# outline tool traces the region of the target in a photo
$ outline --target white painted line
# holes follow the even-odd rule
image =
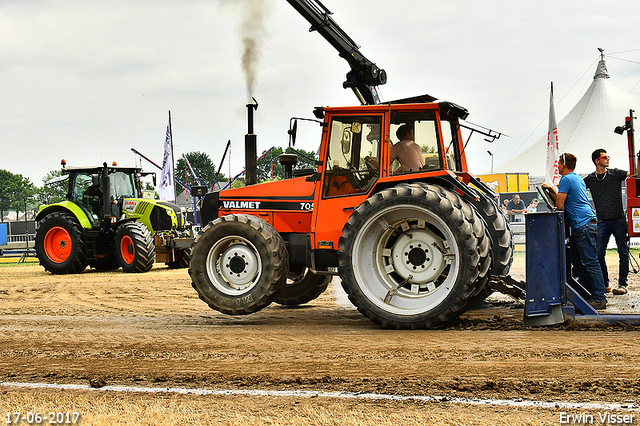
[[[49,389],[141,393],[167,393],[201,395],[246,396],[273,397],[314,397],[348,399],[407,401],[418,401],[478,405],[489,405],[559,409],[619,410],[624,411],[640,411],[640,405],[636,404],[612,403],[583,403],[539,401],[525,400],[520,398],[514,399],[495,399],[459,398],[444,396],[408,396],[372,393],[315,391],[303,390],[279,391],[251,390],[239,390],[235,389],[221,390],[182,388],[168,387],[162,388],[119,386],[106,386],[99,388],[94,388],[88,385],[8,382],[0,382],[0,386],[36,389]]]

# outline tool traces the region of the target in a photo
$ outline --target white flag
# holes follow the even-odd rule
[[[173,167],[171,141],[171,132],[170,121],[167,127],[164,148],[163,162],[161,176],[161,180],[159,190],[160,199],[164,201],[175,201],[174,172]]]
[[[553,91],[553,83],[551,83],[550,105],[549,112],[549,123],[547,141],[545,176],[545,183],[552,186],[557,186],[560,178],[558,170],[559,144],[558,131],[555,113]]]

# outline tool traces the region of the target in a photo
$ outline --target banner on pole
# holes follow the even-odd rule
[[[545,183],[551,186],[557,187],[560,178],[558,169],[559,147],[558,128],[555,114],[553,90],[553,83],[551,83],[550,103],[549,112],[549,123],[547,139],[546,164],[545,171]]]
[[[174,172],[172,158],[171,132],[170,121],[169,123],[166,132],[164,147],[163,162],[162,166],[161,179],[159,190],[160,199],[164,201],[175,201]]]

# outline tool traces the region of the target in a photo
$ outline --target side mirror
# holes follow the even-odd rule
[[[341,141],[342,153],[347,155],[350,151],[351,147],[351,140],[352,136],[351,129],[349,128],[345,128],[342,135]]]
[[[143,172],[139,175],[142,177],[145,177],[151,175],[152,177],[153,185],[155,186],[157,185],[156,178],[156,173],[154,172]]]
[[[290,147],[295,146],[295,144],[297,133],[297,120],[293,118],[292,124],[290,124],[290,129],[288,130],[289,140],[289,145]]]

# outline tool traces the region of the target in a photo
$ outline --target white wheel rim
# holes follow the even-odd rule
[[[262,269],[261,259],[256,248],[251,242],[244,238],[237,236],[230,236],[217,241],[211,248],[207,256],[206,265],[206,270],[211,282],[217,289],[225,294],[233,296],[239,295],[251,290],[258,282],[260,278]]]
[[[376,213],[365,222],[355,239],[352,254],[354,273],[357,284],[368,300],[381,309],[389,313],[406,316],[422,314],[438,306],[451,293],[459,272],[460,254],[456,240],[448,225],[438,216],[429,210],[415,205],[397,205],[385,208]]]

